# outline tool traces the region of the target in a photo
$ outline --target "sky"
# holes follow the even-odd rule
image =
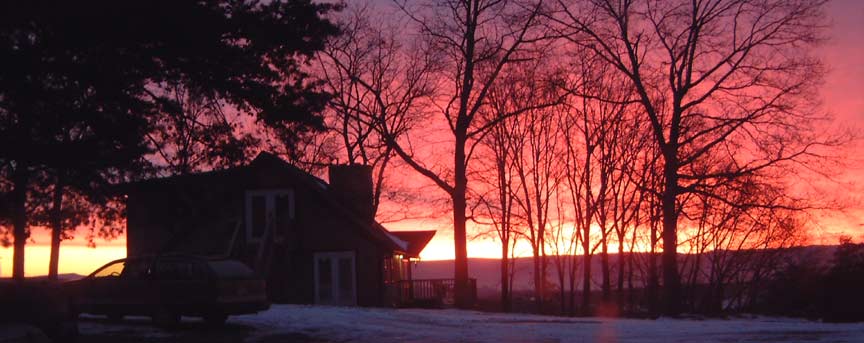
[[[828,4],[826,13],[832,26],[826,31],[828,40],[817,53],[823,60],[828,69],[822,92],[824,109],[835,116],[837,126],[864,132],[864,0],[834,0]],[[858,141],[850,149],[847,157],[848,165],[837,183],[826,187],[829,192],[836,192],[848,199],[848,210],[815,216],[810,231],[810,244],[836,244],[840,235],[848,235],[858,240],[864,239],[864,154],[857,153],[864,148],[864,143]],[[88,274],[103,264],[126,256],[125,237],[109,241],[97,240],[95,248],[88,247],[82,233],[75,239],[62,243],[60,259],[60,273]],[[454,255],[451,227],[452,219],[446,212],[434,217],[401,221],[387,224],[390,230],[439,230],[435,237],[421,254],[421,258],[431,260],[452,259]],[[47,274],[50,239],[46,230],[35,229],[26,249],[26,275],[31,276]],[[501,253],[498,244],[487,238],[479,237],[469,242],[468,252],[470,257],[496,257]],[[12,248],[0,248],[0,277],[10,277],[12,268]],[[472,230],[469,222],[469,232],[477,232]]]

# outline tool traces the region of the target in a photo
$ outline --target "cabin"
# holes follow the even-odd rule
[[[405,306],[429,302],[448,303],[452,297],[452,280],[412,280],[412,267],[436,231],[390,231],[375,221],[372,203],[373,192],[371,167],[359,165],[334,165],[329,167],[329,183],[307,173],[271,153],[262,153],[249,164],[227,169],[173,177],[152,179],[124,185],[120,188],[126,194],[127,216],[127,253],[131,256],[147,254],[182,253],[216,257],[229,257],[242,261],[266,278],[268,295],[272,302],[350,306]]]

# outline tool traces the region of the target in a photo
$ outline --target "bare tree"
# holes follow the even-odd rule
[[[624,289],[626,264],[625,250],[629,246],[631,256],[636,242],[628,241],[628,233],[637,229],[639,212],[645,197],[645,192],[640,187],[640,183],[649,169],[638,164],[640,156],[646,148],[647,132],[638,117],[639,113],[629,106],[621,117],[612,125],[609,137],[613,138],[610,157],[613,168],[609,182],[610,188],[612,226],[610,230],[614,233],[617,246],[617,267],[616,290],[619,310],[624,310]]]
[[[501,309],[505,312],[510,312],[512,303],[512,292],[511,283],[513,272],[510,257],[513,253],[511,246],[519,239],[516,226],[515,209],[515,175],[512,153],[513,136],[512,127],[509,120],[503,120],[491,128],[491,132],[484,139],[482,144],[487,151],[484,155],[488,158],[480,159],[478,164],[487,164],[491,165],[482,172],[478,172],[478,181],[481,185],[474,190],[476,202],[474,206],[477,210],[472,212],[472,221],[491,226],[494,230],[497,238],[501,245],[500,270],[500,297]],[[490,223],[481,223],[480,218],[488,218]]]
[[[329,103],[326,124],[329,130],[338,135],[341,147],[331,158],[337,160],[344,159],[348,163],[359,163],[372,166],[374,171],[373,209],[378,212],[381,197],[384,193],[386,173],[394,154],[392,145],[387,144],[387,138],[398,138],[411,128],[417,120],[425,119],[424,108],[428,105],[425,101],[434,92],[435,82],[430,76],[436,67],[433,56],[425,55],[422,44],[412,43],[400,30],[405,21],[398,18],[378,14],[372,3],[356,3],[346,9],[337,20],[343,34],[330,40],[324,50],[317,55],[318,70],[328,91],[334,95]],[[381,127],[387,127],[387,135],[382,134]]]
[[[570,206],[567,197],[567,193],[561,186],[555,194],[555,211],[556,217],[550,227],[547,242],[548,250],[552,252],[553,260],[558,281],[560,313],[564,315],[572,316],[576,314],[577,274],[579,268],[577,254],[581,237],[575,223],[572,222],[573,216],[569,210]]]
[[[777,263],[783,249],[799,244],[803,228],[799,219],[803,203],[787,195],[790,191],[778,183],[763,183],[760,177],[741,177],[722,186],[723,199],[697,194],[693,202],[694,211],[688,211],[696,216],[690,220],[694,229],[682,235],[685,248],[689,248],[689,253],[682,263],[688,292],[686,299],[692,310],[707,313],[718,313],[735,307],[740,308],[749,303],[747,296],[756,293],[751,289],[756,287],[758,280]],[[733,283],[736,287],[727,287]]]
[[[663,255],[663,312],[676,315],[680,310],[681,284],[677,259],[679,203],[687,193],[712,194],[710,185],[812,157],[816,148],[830,141],[809,130],[814,122],[824,118],[814,108],[815,88],[821,74],[820,64],[805,52],[818,41],[824,0],[803,0],[799,1],[765,0],[662,1],[656,0],[598,0],[569,4],[559,0],[560,10],[553,18],[566,38],[572,43],[589,49],[624,75],[632,84],[663,156],[662,227]],[[749,153],[732,156],[731,164],[696,175],[692,166],[711,154],[723,154],[730,145],[746,146]]]
[[[615,202],[613,190],[616,168],[620,167],[619,145],[624,133],[622,118],[629,103],[627,89],[620,86],[620,82],[601,59],[589,58],[573,63],[570,82],[566,86],[573,95],[567,115],[561,120],[566,142],[566,178],[575,223],[581,235],[581,250],[584,255],[583,262],[582,310],[586,313],[590,312],[589,304],[592,279],[591,259],[596,249],[600,248],[603,300],[609,300],[611,290],[611,282],[608,246],[615,216]],[[596,223],[598,227],[598,241],[594,242],[592,226]]]
[[[453,137],[453,164],[449,171],[435,170],[418,158],[405,138],[399,140],[389,125],[382,125],[382,130],[387,136],[388,142],[399,157],[419,173],[429,179],[449,195],[453,207],[456,301],[458,307],[467,307],[469,303],[466,222],[466,196],[468,188],[468,168],[474,148],[499,120],[526,112],[532,108],[517,109],[492,120],[484,120],[478,114],[486,102],[490,89],[501,74],[520,63],[532,57],[531,46],[547,36],[545,30],[538,22],[543,2],[527,3],[511,0],[429,1],[415,6],[401,0],[396,0],[397,4],[413,22],[428,45],[430,53],[435,52],[437,61],[443,68],[439,74],[440,79],[449,82],[436,100],[436,105]]]
[[[229,167],[246,161],[259,141],[251,132],[243,132],[242,123],[245,115],[234,107],[218,100],[199,94],[180,84],[152,85],[149,93],[160,109],[152,119],[152,130],[146,137],[153,151],[148,157],[157,168],[156,173],[166,175],[180,175],[207,170]]]
[[[515,176],[518,180],[518,187],[514,198],[525,225],[523,232],[532,249],[536,306],[539,312],[543,312],[543,304],[546,298],[547,268],[548,264],[546,260],[547,232],[553,224],[552,219],[557,216],[553,212],[559,184],[562,180],[561,155],[561,136],[555,115],[558,114],[556,106],[527,111],[521,116],[510,118],[514,127],[511,145]],[[511,89],[505,93],[512,108],[528,108],[552,102],[559,98],[558,91],[542,85],[535,74],[536,68],[525,68],[529,72],[512,73],[501,80]]]

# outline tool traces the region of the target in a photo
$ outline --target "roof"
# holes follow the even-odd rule
[[[136,182],[119,185],[117,189],[126,194],[157,185],[187,182],[201,178],[225,176],[242,172],[250,168],[273,166],[291,174],[304,185],[335,209],[356,224],[374,238],[381,242],[390,249],[417,256],[428,241],[422,244],[416,254],[411,253],[415,246],[398,237],[393,235],[377,222],[367,223],[337,200],[326,182],[298,168],[292,164],[273,154],[265,152],[261,152],[248,164],[220,170],[167,177],[149,179]]]
[[[398,251],[404,251],[404,248],[400,241],[394,239],[385,228],[376,222],[368,223],[358,217],[357,214],[349,210],[328,191],[328,184],[322,180],[307,173],[301,170],[292,164],[270,153],[262,152],[250,163],[250,166],[272,163],[277,166],[282,167],[294,174],[301,180],[305,181],[315,193],[319,194],[326,202],[357,224],[373,237],[385,243],[390,249]]]
[[[186,174],[151,178],[116,185],[115,189],[121,193],[127,194],[136,190],[152,186],[186,182],[191,180],[209,177],[215,177],[226,176],[242,172],[250,167],[269,163],[277,165],[293,174],[299,179],[304,181],[308,184],[317,186],[318,188],[327,189],[327,183],[321,179],[310,174],[285,161],[279,157],[271,153],[265,152],[260,152],[252,161],[247,164],[220,169]]]
[[[433,229],[426,231],[390,231],[390,233],[402,241],[406,242],[408,246],[406,252],[410,257],[419,257],[420,252],[426,247],[436,233]]]

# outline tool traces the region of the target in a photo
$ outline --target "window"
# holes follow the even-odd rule
[[[277,226],[284,229],[289,226],[291,221],[294,217],[293,200],[293,194],[289,193],[279,193],[281,194],[276,194],[274,199],[275,203],[276,217],[277,222]]]
[[[275,189],[273,190],[259,190],[246,192],[246,225],[247,241],[252,243],[258,242],[266,235],[268,230],[279,231],[276,229],[286,227],[290,221],[294,219],[294,194],[292,190],[288,189]]]
[[[400,266],[401,268],[400,261],[398,255],[395,255],[384,258],[384,271],[385,283],[396,283],[403,279],[401,277]]]
[[[95,273],[94,276],[96,278],[115,277],[119,277],[122,273],[124,269],[125,261],[117,261],[106,266]]]
[[[208,271],[204,263],[200,261],[192,260],[166,259],[157,259],[154,272],[154,278],[160,280],[202,280],[207,279]]]
[[[251,201],[251,212],[252,220],[251,231],[252,237],[261,237],[264,233],[267,222],[266,196],[256,195],[258,196],[252,196]]]
[[[129,280],[142,279],[146,277],[149,271],[149,262],[146,260],[137,259],[133,260],[127,260],[124,265],[124,268],[121,274],[121,278]]]

